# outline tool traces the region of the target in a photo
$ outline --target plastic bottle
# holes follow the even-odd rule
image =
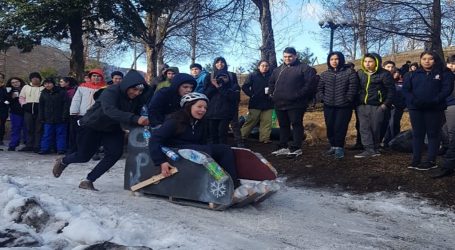
[[[162,152],[165,153],[167,157],[173,161],[178,161],[180,158],[180,156],[171,149],[167,147],[161,147]]]
[[[273,109],[272,116],[272,128],[278,128],[277,119],[276,113],[275,109]]]
[[[210,162],[206,155],[203,154],[195,150],[189,149],[182,149],[177,152],[184,158],[190,161],[194,162],[198,164],[202,164],[208,170],[210,175],[212,175],[216,181],[223,182],[229,178],[228,176],[220,166],[214,161],[212,159]]]
[[[148,126],[144,126],[143,133],[143,135],[146,146],[148,146],[150,137],[151,137],[150,127]],[[148,118],[148,110],[146,106],[144,105],[141,109],[140,115],[142,116],[140,117],[144,117]]]

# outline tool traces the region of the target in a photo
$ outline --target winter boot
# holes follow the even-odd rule
[[[66,167],[67,165],[66,166],[63,162],[63,157],[58,157],[60,158],[57,158],[54,166],[52,172],[55,178],[56,178],[60,177],[62,173]]]
[[[97,191],[99,190],[95,188],[92,181],[86,179],[82,181],[81,181],[79,185],[79,188],[84,189],[95,191]]]

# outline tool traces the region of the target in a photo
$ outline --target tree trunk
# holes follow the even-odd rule
[[[272,70],[277,67],[277,63],[274,38],[269,0],[252,0],[254,4],[258,7],[260,15],[259,21],[261,26],[262,40],[262,46],[260,47],[261,55],[261,60],[265,60],[268,61]]]
[[[82,18],[79,14],[79,16],[75,15],[71,20],[69,27],[71,39],[70,48],[71,52],[70,65],[70,70],[76,77],[77,81],[82,81],[84,77],[85,64],[84,57],[84,46],[82,36],[83,38]]]
[[[157,63],[158,55],[158,51],[156,47],[157,29],[158,23],[159,13],[153,12],[151,13],[147,13],[146,19],[147,33],[147,38],[144,42],[144,46],[146,51],[147,69],[146,79],[149,83],[155,75],[156,77]]]
[[[367,34],[366,27],[367,29],[366,22],[366,12],[367,10],[366,1],[361,1],[359,4],[359,11],[358,13],[359,17],[359,21],[358,25],[359,25],[358,29],[359,41],[361,56],[363,56],[368,52],[368,48],[367,43],[368,43],[367,38]]]
[[[191,25],[191,38],[190,42],[191,50],[191,64],[193,64],[196,62],[196,58],[197,40],[197,28],[198,24],[197,11],[199,10],[199,6],[197,1],[195,2],[196,6],[194,8],[194,15],[193,13],[194,18]]]
[[[433,0],[432,15],[432,20],[431,18],[432,23],[431,44],[430,49],[435,52],[440,56],[442,60],[444,60],[443,45],[442,47],[441,32],[442,28],[441,19],[442,15],[441,8],[441,4],[440,0]]]

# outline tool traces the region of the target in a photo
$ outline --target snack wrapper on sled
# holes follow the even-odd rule
[[[232,148],[236,159],[237,174],[243,184],[235,190],[233,180],[208,154],[190,149],[163,148],[163,152],[168,156],[169,163],[176,168],[171,170],[171,176],[167,177],[162,176],[160,167],[154,165],[150,157],[147,142],[143,135],[143,128],[138,127],[130,130],[128,141],[128,155],[126,161],[124,180],[124,188],[130,190],[141,193],[166,197],[171,201],[176,203],[217,210],[223,210],[229,207],[240,207],[250,204],[256,204],[265,200],[278,190],[279,186],[276,182],[277,172],[269,162],[259,154],[243,148]]]

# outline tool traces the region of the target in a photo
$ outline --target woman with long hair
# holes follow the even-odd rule
[[[407,107],[409,111],[413,134],[413,152],[412,161],[408,168],[419,170],[428,170],[437,167],[435,162],[439,147],[440,141],[441,129],[444,118],[444,111],[447,107],[446,98],[452,93],[454,81],[453,74],[443,64],[438,54],[427,51],[420,54],[420,66],[416,71],[407,73],[404,78],[404,82],[402,91],[406,99]],[[426,134],[428,141],[428,150],[426,160],[421,162],[423,147]]]
[[[204,152],[208,154],[227,171],[233,180],[236,187],[239,183],[237,179],[234,154],[232,150],[228,145],[222,144],[206,144],[205,119],[203,119],[207,111],[208,98],[204,94],[192,92],[183,96],[180,103],[182,109],[171,114],[165,122],[157,129],[153,130],[153,135],[150,139],[149,144],[150,154],[155,165],[161,167],[161,173],[165,176],[169,176],[171,165],[162,151],[161,147],[170,147],[190,149]]]
[[[19,94],[25,85],[24,80],[18,77],[11,77],[6,84],[7,88],[11,89],[8,94],[8,98],[10,109],[11,133],[9,146],[7,151],[15,151],[17,146],[20,144],[21,138],[24,143],[27,141],[27,130],[25,125],[24,116],[24,111],[19,101]]]

